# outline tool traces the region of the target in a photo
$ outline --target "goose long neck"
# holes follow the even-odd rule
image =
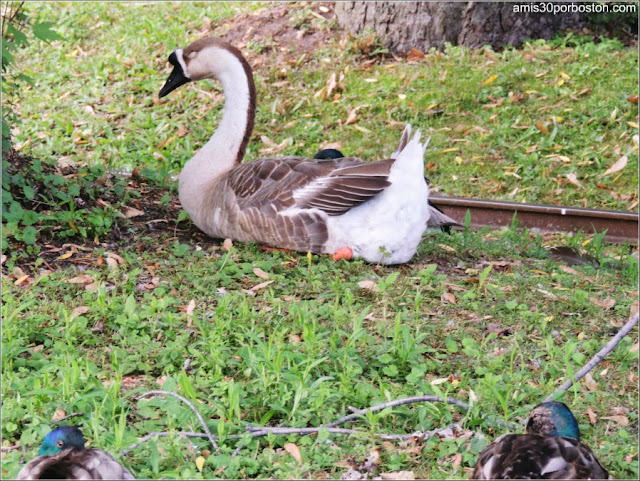
[[[256,94],[251,67],[238,51],[221,50],[203,66],[209,71],[207,77],[212,77],[220,81],[223,87],[225,100],[223,115],[218,127],[209,140],[185,165],[180,175],[180,199],[183,207],[198,225],[201,217],[207,215],[208,200],[221,176],[242,162],[254,125],[256,105]]]

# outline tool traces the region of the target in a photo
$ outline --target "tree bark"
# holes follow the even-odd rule
[[[424,52],[433,47],[441,49],[448,43],[476,48],[488,45],[495,49],[508,45],[520,46],[523,40],[529,38],[535,39],[539,38],[550,39],[556,32],[569,28],[580,28],[586,24],[586,16],[581,13],[529,13],[516,11],[514,3],[446,2],[336,2],[335,9],[339,24],[355,36],[369,27],[392,53],[407,52],[414,48]]]

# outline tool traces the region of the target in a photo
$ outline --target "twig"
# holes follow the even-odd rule
[[[470,410],[470,406],[466,403],[457,399],[449,397],[443,399],[442,397],[434,395],[426,395],[424,396],[417,396],[399,399],[372,406],[362,410],[358,410],[352,407],[348,408],[355,413],[354,414],[350,414],[330,423],[324,425],[320,427],[330,428],[344,423],[356,418],[360,418],[368,412],[376,412],[384,409],[388,407],[400,406],[406,404],[422,402],[444,402],[450,404],[456,405],[466,411]]]
[[[200,422],[205,432],[207,437],[214,448],[216,452],[216,454],[220,454],[220,449],[215,439],[205,421],[203,417],[198,410],[192,403],[182,396],[174,392],[157,390],[158,391],[150,391],[139,396],[138,399],[142,399],[148,397],[156,395],[173,396],[185,403],[193,411]]]
[[[544,402],[549,402],[554,398],[556,394],[562,391],[567,391],[573,384],[581,379],[606,357],[633,328],[638,322],[639,315],[636,312],[612,339],[586,364],[574,375],[573,379],[570,379],[564,383],[545,399]]]
[[[68,415],[50,424],[53,426],[54,426],[70,418],[79,416],[83,416],[85,414],[82,412],[76,412]]]
[[[144,436],[135,443],[124,449],[119,452],[119,456],[122,457],[138,447],[142,444],[153,438],[158,437],[168,437],[173,433],[167,432],[151,432]],[[181,436],[187,437],[208,438],[206,434],[202,433],[190,432],[177,432],[174,434]]]

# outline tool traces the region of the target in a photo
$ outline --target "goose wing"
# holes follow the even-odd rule
[[[471,479],[608,479],[608,473],[601,465],[587,446],[572,438],[557,437],[523,434],[525,435],[511,434],[501,437],[486,448],[480,455]]]
[[[16,479],[135,479],[132,474],[110,455],[100,449],[92,449],[81,451],[74,449],[68,449],[56,454],[38,456],[25,465],[18,474]]]
[[[394,160],[390,159],[374,162],[366,163],[356,158],[349,158],[314,160],[298,157],[283,157],[279,158],[267,158],[241,165],[232,170],[227,180],[227,187],[234,192],[239,210],[270,208],[280,212],[290,208],[296,209],[319,209],[330,215],[340,215],[375,196],[390,184],[387,179]]]

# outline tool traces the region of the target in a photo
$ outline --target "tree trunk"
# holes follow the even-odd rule
[[[335,9],[339,23],[354,36],[369,27],[391,52],[408,52],[412,47],[424,52],[433,47],[442,49],[446,42],[476,48],[488,45],[495,49],[509,44],[520,47],[523,40],[529,38],[535,39],[540,38],[549,39],[558,31],[568,28],[580,28],[587,23],[584,13],[534,13],[517,11],[521,4],[507,3],[453,2],[336,2]]]

